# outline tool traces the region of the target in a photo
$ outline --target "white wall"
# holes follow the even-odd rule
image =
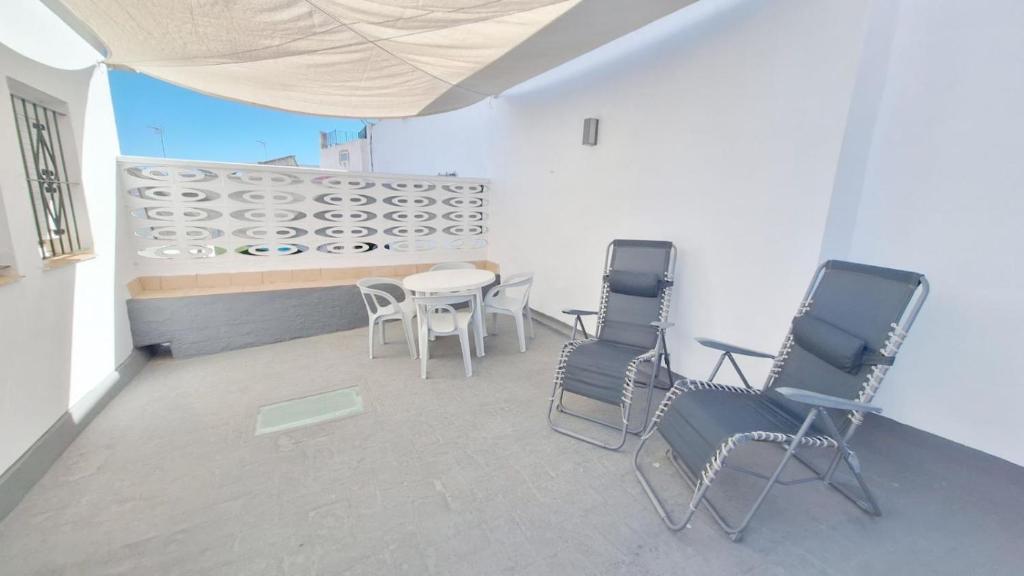
[[[684,372],[704,376],[714,356],[690,343],[696,334],[710,335],[773,351],[817,261],[837,257],[922,271],[933,281],[932,296],[877,401],[890,417],[1024,465],[1024,447],[1009,428],[1024,400],[1024,388],[1017,385],[1024,361],[1017,351],[1024,322],[1024,269],[1018,265],[1024,181],[1020,134],[1024,134],[1024,2],[997,0],[978,3],[913,0],[809,1],[703,1],[475,107],[431,118],[383,122],[375,128],[374,156],[386,171],[431,173],[448,168],[493,179],[492,258],[507,271],[531,269],[538,273],[533,304],[552,315],[565,306],[596,306],[601,249],[611,237],[669,238],[681,249],[672,343],[675,364]],[[601,118],[599,146],[580,146],[583,117]]]
[[[990,0],[980,3],[909,0],[901,3],[886,85],[864,179],[862,198],[850,247],[849,258],[926,272],[933,285],[932,294],[896,368],[877,399],[892,417],[1024,465],[1024,446],[1016,429],[1024,394],[1020,376],[1024,371],[1024,355],[1019,354],[1024,323],[1024,267],[1021,263],[1021,223],[1024,212],[1024,103],[1024,4],[1016,0]]]
[[[867,2],[703,1],[495,98],[462,111],[423,119],[381,122],[375,130],[374,155],[380,170],[429,173],[444,169],[488,175],[494,184],[490,257],[506,271],[533,270],[538,280],[531,303],[552,316],[569,306],[597,308],[604,246],[615,237],[670,239],[679,248],[678,288],[671,319],[677,323],[670,340],[676,368],[703,376],[716,356],[692,343],[695,335],[715,336],[771,351],[776,349],[817,261],[833,179],[861,49]],[[580,145],[584,117],[601,119],[598,147]],[[749,372],[762,378],[769,366],[752,362]]]
[[[492,150],[492,140],[499,136],[495,131],[495,99],[486,99],[478,103],[455,112],[416,118],[388,120],[370,127],[370,139],[374,170],[379,172],[428,175],[456,172],[460,177],[490,177],[492,160],[498,150]]]
[[[357,138],[325,148],[321,148],[320,155],[319,167],[323,169],[351,171],[356,172],[371,172],[369,153],[369,145],[366,139]],[[342,165],[339,154],[343,151],[347,151],[349,155],[348,163]]]
[[[13,78],[68,103],[76,150],[82,161],[82,184],[89,214],[96,259],[52,270],[44,270],[38,253],[29,200],[10,107],[0,109],[0,187],[8,225],[19,273],[25,278],[0,288],[0,349],[2,356],[0,375],[0,472],[10,465],[74,403],[94,387],[132,352],[125,305],[124,279],[117,277],[118,212],[116,205],[115,159],[118,145],[106,72],[102,67],[73,68],[97,61],[100,56],[37,2],[19,0],[6,5],[0,36],[0,100],[9,103],[6,78]],[[21,54],[42,58],[50,67]]]

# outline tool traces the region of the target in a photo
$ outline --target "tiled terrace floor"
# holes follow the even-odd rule
[[[436,342],[430,380],[421,381],[401,342],[383,347],[377,360],[367,360],[363,329],[188,360],[157,359],[109,405],[0,527],[0,574],[228,575],[389,574],[1019,574],[1024,536],[1024,475],[1020,468],[885,420],[870,422],[859,437],[860,456],[887,515],[872,519],[821,485],[775,489],[741,544],[731,543],[704,512],[682,534],[667,531],[642,493],[630,466],[631,449],[613,454],[550,432],[543,419],[561,336],[540,326],[528,354],[519,354],[506,323],[502,335],[488,339],[488,357],[474,361],[478,376],[464,380],[453,338]],[[367,407],[364,415],[296,431],[253,437],[254,417],[260,405],[358,384]],[[644,459],[662,485],[674,489],[677,505],[685,500],[660,448]],[[752,486],[736,481],[748,498]]]

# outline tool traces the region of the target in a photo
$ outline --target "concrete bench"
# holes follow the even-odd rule
[[[174,357],[188,357],[255,346],[366,326],[369,318],[355,282],[360,278],[378,276],[399,278],[430,269],[433,263],[404,266],[295,270],[178,276],[150,276],[138,278],[129,283],[128,313],[135,347],[169,345]],[[490,262],[476,262],[477,266],[498,272],[497,266]]]

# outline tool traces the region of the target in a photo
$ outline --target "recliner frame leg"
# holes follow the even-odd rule
[[[697,507],[703,504],[723,530],[735,542],[740,540],[744,531],[758,510],[790,460],[795,454],[801,440],[806,434],[817,415],[818,409],[814,409],[808,414],[798,432],[787,447],[785,454],[780,462],[740,524],[734,527],[730,525],[705,496],[710,484],[705,482],[677,461],[670,448],[668,453],[670,461],[694,491],[687,513],[680,521],[674,521],[649,482],[642,470],[639,463],[640,454],[647,441],[656,429],[649,430],[643,437],[634,454],[633,463],[635,474],[659,515],[668,528],[674,531],[680,530],[687,525],[696,511]]]
[[[703,498],[706,487],[698,488],[700,495],[695,492],[690,508],[682,520],[678,521],[674,521],[649,482],[639,465],[639,457],[646,443],[651,436],[646,434],[641,440],[634,453],[633,462],[634,471],[642,487],[658,513],[662,520],[670,530],[676,531],[680,530],[686,526],[694,515],[696,510],[696,506]]]
[[[632,409],[632,402],[624,407],[620,404],[620,408],[623,412],[623,423],[622,427],[582,414],[572,411],[565,407],[562,401],[564,390],[555,385],[551,397],[547,417],[549,425],[555,431],[600,447],[611,450],[617,450],[624,446],[626,438],[628,434],[640,435],[645,431],[653,405],[654,391],[654,385],[660,366],[661,357],[664,356],[668,366],[668,354],[662,353],[655,356],[651,377],[647,385],[647,396],[645,410],[639,429],[630,429],[628,425]],[[617,443],[611,444],[587,437],[557,425],[552,420],[552,411],[555,411],[588,421],[621,432],[621,437]]]
[[[829,466],[821,476],[825,484],[833,488],[871,516],[881,516],[882,512],[874,496],[863,477],[859,463],[853,450],[849,448],[848,441],[855,430],[855,427],[848,428],[846,434],[840,434],[838,427],[827,412],[821,410],[822,420],[827,432],[835,438],[839,444]],[[863,495],[863,501],[843,486],[832,481],[840,461],[844,462],[856,481]]]
[[[570,413],[562,407],[561,398],[563,392],[556,384],[551,397],[547,414],[547,418],[550,428],[559,433],[605,449],[616,451],[623,447],[628,433],[628,425],[624,424],[618,441],[614,443],[605,443],[600,441],[580,434],[568,429],[556,425],[552,419],[552,413],[557,407],[558,411],[610,427],[619,429],[607,423],[598,421],[592,418]],[[628,421],[631,405],[627,405],[625,409],[625,419]]]

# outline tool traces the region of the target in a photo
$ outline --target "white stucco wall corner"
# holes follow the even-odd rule
[[[126,290],[118,264],[118,218],[115,162],[119,147],[105,66],[97,65],[97,53],[39,3],[19,0],[5,6],[5,16],[0,27],[0,98],[9,103],[9,86],[26,86],[57,101],[66,109],[71,134],[63,134],[67,163],[80,166],[80,184],[85,206],[75,206],[81,232],[91,243],[94,258],[55,269],[47,269],[39,254],[33,214],[12,113],[0,111],[0,156],[12,160],[0,164],[0,190],[17,268],[24,278],[0,291],[0,313],[5,329],[0,330],[0,345],[7,368],[0,375],[0,469],[6,469],[78,400],[106,378],[131,352],[131,341],[124,301]],[[57,61],[50,57],[54,51],[64,59]]]

